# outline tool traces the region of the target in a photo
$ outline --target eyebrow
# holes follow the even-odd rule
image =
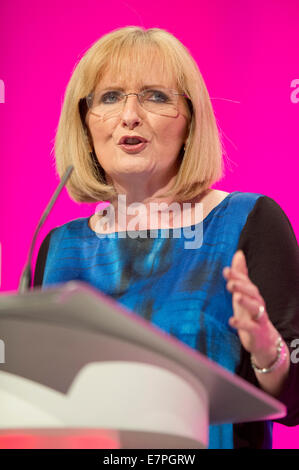
[[[140,89],[138,90],[142,91],[145,89],[157,87],[168,88],[167,86],[160,84],[147,84],[140,87]],[[104,91],[113,89],[114,90],[118,90],[123,91],[125,90],[123,87],[111,85],[111,86],[103,88],[104,89],[98,89],[97,92],[100,91]]]

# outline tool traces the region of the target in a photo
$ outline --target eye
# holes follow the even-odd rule
[[[170,97],[164,92],[160,90],[146,90],[144,93],[144,99],[160,103],[166,103],[169,101]]]
[[[116,91],[110,91],[100,95],[98,102],[100,103],[109,104],[113,104],[117,102],[120,98],[120,92]]]

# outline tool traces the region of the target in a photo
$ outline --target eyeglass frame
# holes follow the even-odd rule
[[[172,89],[167,89],[172,92],[176,95],[185,97],[187,101],[187,104],[192,118],[193,112],[193,106],[192,102],[190,98],[187,94],[183,93],[179,93]],[[140,95],[141,95],[149,90],[143,90],[142,92],[138,93],[131,93],[125,94],[127,93],[120,92],[123,97],[124,98],[125,98],[123,106],[126,104],[127,98],[128,96],[133,95],[137,96],[138,102],[143,109],[145,109],[140,101]],[[85,98],[80,99],[79,106],[79,108],[83,100],[86,104],[89,111],[91,109],[89,105],[90,99],[94,96],[94,92],[90,92]],[[81,115],[81,110],[80,113]]]

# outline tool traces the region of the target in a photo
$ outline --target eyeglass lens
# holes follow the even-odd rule
[[[176,117],[178,114],[178,99],[179,97],[174,90],[170,90],[165,88],[160,88],[158,89],[152,89],[144,91],[138,94],[139,103],[143,108],[152,113],[172,117]],[[122,111],[128,96],[122,92],[117,90],[100,91],[90,97],[89,108],[93,114],[96,114],[104,120],[108,119],[117,115]],[[129,94],[131,97],[133,94]]]

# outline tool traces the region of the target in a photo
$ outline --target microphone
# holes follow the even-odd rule
[[[37,236],[41,228],[49,214],[59,195],[61,191],[65,185],[71,174],[74,168],[73,165],[69,165],[66,170],[62,177],[60,182],[42,216],[34,233],[29,252],[26,264],[21,276],[19,284],[18,291],[21,294],[25,292],[30,289],[31,285],[32,275],[32,267],[31,267],[33,252]]]

